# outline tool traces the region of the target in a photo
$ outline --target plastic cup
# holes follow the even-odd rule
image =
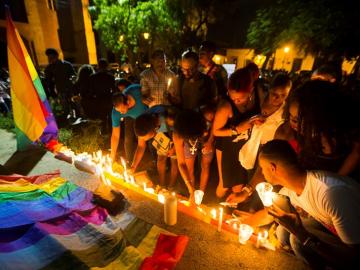
[[[258,184],[257,183],[256,189],[262,202],[265,207],[268,207],[272,205],[273,203],[273,191],[272,193],[273,188],[272,185],[266,182],[262,182]]]
[[[245,244],[249,239],[254,231],[252,227],[246,224],[240,224],[239,233],[239,241],[241,244]]]

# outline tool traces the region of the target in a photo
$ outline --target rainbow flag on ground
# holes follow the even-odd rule
[[[59,172],[45,175],[29,177],[18,176],[0,176],[0,269],[28,270],[37,269],[95,269],[158,270],[173,269],[182,256],[188,241],[188,237],[173,235],[161,229],[138,218],[126,210],[115,217],[109,215],[105,209],[94,204],[92,193],[60,177]]]
[[[10,13],[8,8],[6,8],[6,22],[9,70],[11,85],[11,94],[13,113],[17,138],[17,144],[19,150],[25,149],[28,145],[40,139],[42,143],[47,143],[52,139],[57,139],[58,131],[57,125],[39,77],[23,42],[11,18]]]

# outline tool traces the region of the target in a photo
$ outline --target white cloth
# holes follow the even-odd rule
[[[352,179],[347,177],[337,175],[333,173],[322,171],[308,171],[305,186],[301,195],[299,196],[293,191],[286,188],[282,188],[279,193],[289,197],[292,205],[296,206],[301,208],[331,231],[339,236],[342,241],[347,244],[360,244],[360,185]]]
[[[256,160],[260,145],[264,144],[274,138],[275,133],[277,129],[284,121],[283,116],[282,118],[284,106],[283,104],[280,108],[268,117],[266,119],[264,123],[258,126],[254,125],[252,129],[250,138],[242,147],[239,152],[239,161],[244,168],[248,170],[253,169],[255,165]]]

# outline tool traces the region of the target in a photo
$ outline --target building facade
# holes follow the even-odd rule
[[[43,66],[47,64],[47,58],[45,54],[46,48],[54,48],[58,50],[61,57],[74,63],[79,64],[89,63],[92,64],[97,64],[95,41],[88,9],[88,0],[73,0],[69,1],[63,0],[12,0],[8,2],[13,19],[18,30],[26,46],[33,61],[36,66]],[[6,35],[6,27],[4,7],[0,6],[0,56],[1,66],[7,66]]]

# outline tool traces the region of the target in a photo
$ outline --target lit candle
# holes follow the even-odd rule
[[[169,90],[172,80],[171,78],[168,79],[167,90]]]
[[[217,210],[215,209],[211,209],[211,212],[210,213],[213,219],[216,219],[217,215]]]
[[[223,219],[223,208],[221,207],[219,208],[219,212],[218,227],[218,232],[221,232],[222,223]]]
[[[266,231],[259,232],[257,236],[257,240],[256,245],[257,248],[261,247],[266,241],[268,237],[268,231],[264,230]]]
[[[172,194],[167,196],[166,195],[164,206],[164,222],[168,225],[175,225],[177,222],[177,197]]]
[[[253,228],[250,226],[246,224],[240,224],[239,233],[239,242],[244,245],[251,236],[253,232]]]
[[[262,182],[256,185],[256,189],[262,202],[265,207],[268,207],[272,205],[273,201],[273,194],[272,189],[273,189],[272,185],[266,182]]]
[[[163,193],[158,193],[158,201],[162,204],[166,203],[165,202],[165,197]]]
[[[195,190],[194,194],[195,200],[195,204],[197,205],[201,205],[202,200],[204,195],[204,192],[201,190]]]

